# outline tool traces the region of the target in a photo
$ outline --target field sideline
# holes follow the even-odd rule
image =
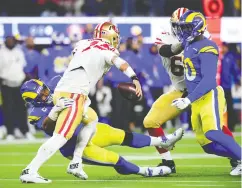
[[[212,187],[237,188],[241,187],[241,177],[232,177],[229,175],[230,167],[229,162],[226,158],[222,158],[211,155],[205,154],[196,142],[194,138],[185,138],[178,143],[172,153],[177,165],[177,173],[167,177],[145,178],[140,176],[132,175],[126,176],[117,174],[116,171],[109,167],[102,167],[86,165],[84,168],[90,178],[86,181],[80,180],[66,173],[66,168],[69,161],[65,159],[58,153],[40,169],[40,174],[53,180],[52,184],[45,185],[21,184],[18,178],[21,171],[30,161],[34,156],[40,144],[41,143],[32,143],[4,144],[0,144],[0,165],[1,169],[0,174],[0,188],[35,187],[44,187],[63,188],[67,187],[104,188],[131,188],[135,187],[144,188],[168,187],[166,188],[185,187]],[[109,149],[117,152],[122,155],[127,159],[141,166],[155,166],[160,162],[159,157],[154,148],[150,148],[136,149],[124,147],[116,147],[110,147]],[[240,143],[241,136],[236,136],[236,140]]]

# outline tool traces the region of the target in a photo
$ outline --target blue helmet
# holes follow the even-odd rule
[[[52,103],[52,97],[50,89],[46,85],[45,83],[39,80],[34,79],[30,79],[32,80],[27,81],[22,85],[20,90],[23,100],[27,103],[29,103],[33,105],[44,106],[45,104],[49,104]]]
[[[198,12],[190,11],[190,10],[188,11],[180,17],[177,27],[176,33],[178,38],[180,42],[190,42],[194,40],[194,38],[202,34],[203,34],[206,29],[206,20],[202,13]]]

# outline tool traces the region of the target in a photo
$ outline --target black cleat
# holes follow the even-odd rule
[[[238,164],[238,160],[232,159],[230,159],[230,164],[232,168],[231,171],[235,169],[236,168]]]
[[[157,166],[166,166],[170,168],[171,169],[171,173],[176,173],[176,168],[174,160],[168,160],[162,159],[162,162]]]

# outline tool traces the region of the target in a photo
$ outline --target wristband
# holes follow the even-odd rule
[[[138,80],[139,81],[138,77],[135,75],[136,76],[132,76],[131,79],[134,80]]]

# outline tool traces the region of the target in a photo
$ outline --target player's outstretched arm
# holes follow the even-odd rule
[[[112,63],[121,71],[127,76],[132,79],[134,84],[135,84],[136,88],[136,94],[138,97],[142,96],[142,91],[140,83],[137,76],[136,75],[136,74],[132,68],[126,61],[121,58],[117,56],[114,56],[111,60]]]

